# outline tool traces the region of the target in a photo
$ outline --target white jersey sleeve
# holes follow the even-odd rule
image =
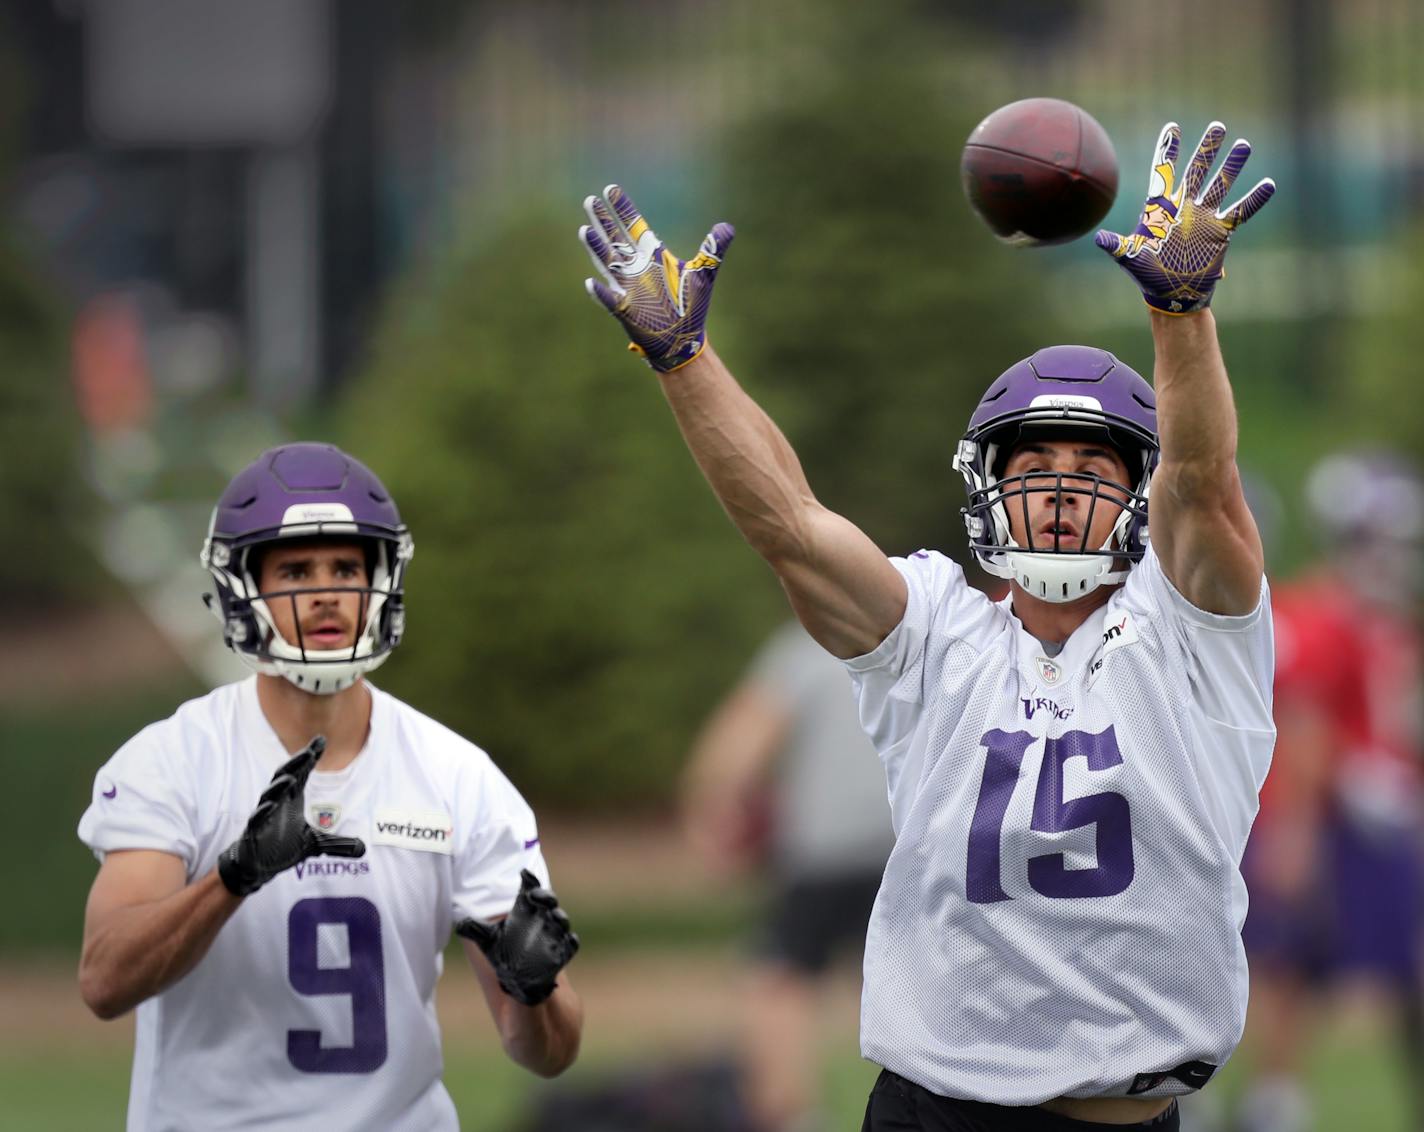
[[[908,584],[907,606],[901,621],[873,652],[845,661],[860,705],[861,724],[871,739],[885,768],[893,812],[904,809],[895,803],[914,791],[924,766],[920,758],[925,752],[913,744],[925,707],[928,690],[937,687],[946,668],[972,668],[993,623],[1002,615],[985,594],[969,585],[959,565],[938,551],[919,550],[909,557],[889,559]]]
[[[486,920],[509,913],[519,892],[521,870],[530,869],[545,886],[552,883],[542,856],[534,812],[505,775],[489,759],[481,759],[470,778],[475,816],[469,835],[455,857],[451,916],[456,921],[465,917]]]
[[[101,862],[112,851],[145,849],[166,852],[183,860],[190,881],[196,874],[203,851],[203,803],[193,775],[194,762],[174,746],[175,728],[167,722],[147,727],[122,746],[96,774],[90,804],[80,819],[78,835]]]
[[[1173,636],[1187,670],[1185,674],[1193,698],[1194,716],[1201,731],[1194,749],[1203,762],[1201,779],[1211,821],[1240,857],[1258,807],[1259,794],[1269,768],[1273,741],[1274,634],[1268,582],[1262,578],[1258,603],[1252,611],[1238,616],[1216,614],[1194,607],[1174,586],[1152,548],[1130,573],[1122,594],[1123,606]],[[1273,737],[1263,744],[1262,735]]]

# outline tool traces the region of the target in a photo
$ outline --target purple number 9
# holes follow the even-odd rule
[[[1091,772],[1121,765],[1122,757],[1111,727],[1100,733],[1072,731],[1060,737],[1046,739],[1030,827],[1037,832],[1061,833],[1091,825],[1095,827],[1097,866],[1085,869],[1067,869],[1062,852],[1032,856],[1026,864],[1029,885],[1042,895],[1054,898],[1079,898],[1117,895],[1129,886],[1135,874],[1129,804],[1124,795],[1108,791],[1076,799],[1064,799],[1064,765],[1069,758],[1082,756]],[[969,833],[966,875],[966,897],[972,903],[990,903],[1010,899],[1001,884],[1001,828],[1027,751],[1035,739],[1028,731],[1006,732],[997,729],[987,732],[980,741],[986,750],[985,769]]]
[[[289,979],[296,992],[313,996],[346,994],[351,998],[353,1044],[349,1046],[324,1046],[319,1030],[288,1030],[287,1051],[290,1063],[300,1071],[312,1073],[370,1073],[386,1062],[387,1046],[383,953],[379,911],[371,901],[360,897],[305,898],[292,906],[288,922]],[[318,928],[327,924],[345,926],[350,964],[339,967],[318,966]]]

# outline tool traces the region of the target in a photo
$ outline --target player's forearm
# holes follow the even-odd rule
[[[560,975],[558,986],[550,997],[536,1006],[526,1006],[509,997],[503,999],[499,1024],[503,1046],[508,1056],[519,1065],[542,1077],[554,1077],[566,1070],[576,1058],[581,1040],[583,1010],[580,998],[569,984],[565,975]]]
[[[793,448],[767,414],[745,393],[709,344],[694,361],[662,377],[663,388],[687,445],[722,506],[749,544],[774,565],[778,559],[804,559],[809,553],[806,536],[807,520],[817,505]]]
[[[220,930],[242,901],[227,891],[215,872],[161,900],[114,909],[106,914],[102,923],[86,932],[79,973],[81,997],[98,1017],[108,1020],[120,1016],[185,976],[204,956]]]
[[[1233,469],[1237,446],[1237,423],[1234,402],[1210,309],[1193,314],[1174,316],[1154,311],[1150,313],[1156,360],[1154,375],[1162,465],[1169,471],[1173,492],[1184,502],[1193,502],[1232,488],[1234,482]]]

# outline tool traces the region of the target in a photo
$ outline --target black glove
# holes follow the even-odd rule
[[[361,839],[333,836],[310,827],[304,816],[304,788],[311,772],[326,746],[325,738],[319,735],[277,770],[262,795],[241,836],[220,855],[217,868],[223,884],[235,895],[246,896],[256,891],[278,874],[313,856],[322,855],[353,858],[364,856],[365,846]]]
[[[558,972],[570,961],[579,948],[579,938],[570,928],[569,920],[552,891],[540,886],[538,878],[527,868],[521,871],[521,890],[510,913],[504,920],[491,925],[468,917],[455,924],[456,933],[477,943],[492,964],[501,988],[509,995],[525,1005],[538,1005],[554,992]]]

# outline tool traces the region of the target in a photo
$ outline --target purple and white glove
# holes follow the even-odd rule
[[[1165,125],[1158,139],[1145,206],[1137,227],[1127,236],[1100,229],[1095,238],[1096,244],[1112,255],[1137,282],[1148,305],[1169,314],[1184,314],[1208,308],[1216,282],[1224,276],[1223,262],[1230,235],[1266,203],[1276,190],[1274,180],[1264,178],[1232,206],[1221,205],[1252,150],[1245,139],[1235,141],[1214,178],[1205,183],[1226,133],[1223,123],[1213,121],[1207,128],[1180,184],[1176,184],[1176,166],[1182,134],[1175,121]]]
[[[688,261],[679,260],[658,238],[619,185],[608,185],[602,197],[589,196],[583,204],[591,223],[580,227],[579,236],[604,281],[590,278],[584,282],[589,294],[618,319],[631,340],[629,349],[643,357],[656,372],[669,373],[695,359],[705,346],[705,323],[717,272],[736,232],[729,223],[717,223],[704,239],[697,254]]]

